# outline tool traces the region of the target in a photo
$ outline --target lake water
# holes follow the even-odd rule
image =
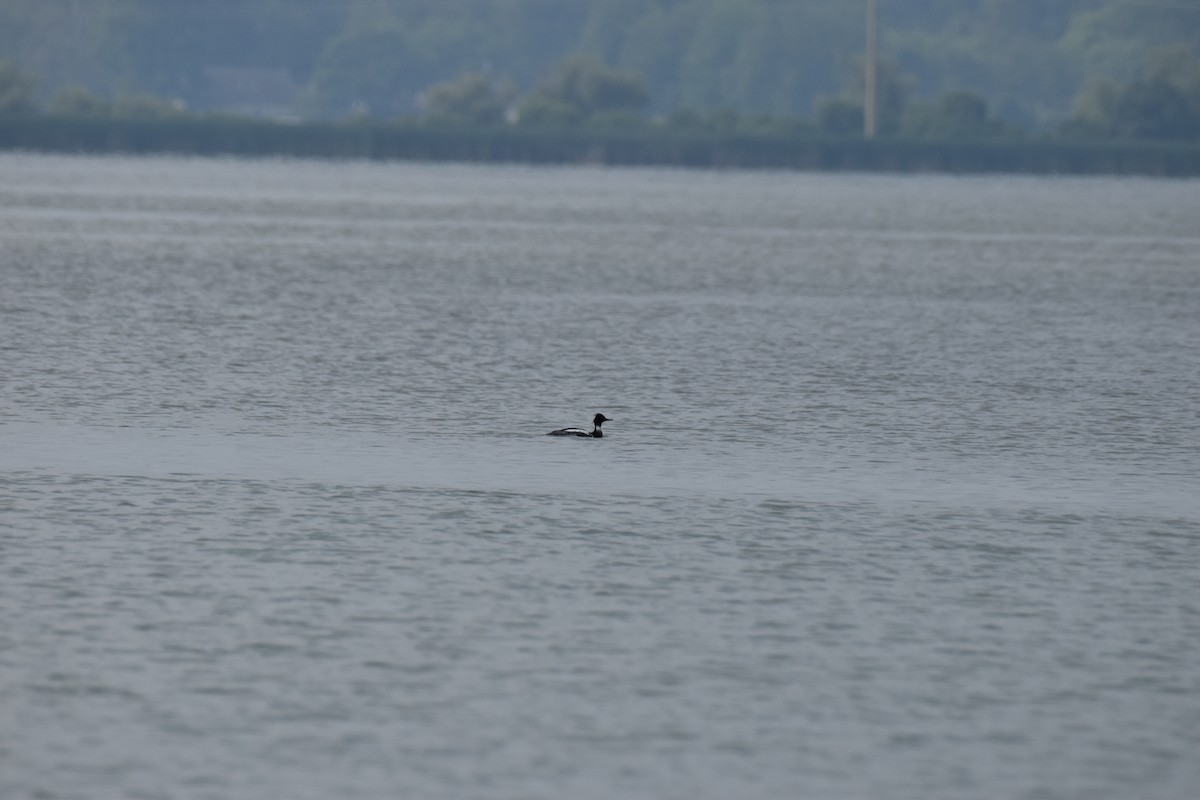
[[[88,158],[1,154],[0,159],[0,796],[7,798],[882,798],[1194,798],[1200,776],[1200,181],[848,175],[231,160]],[[550,428],[586,424],[598,410],[610,417],[603,440],[545,437]]]

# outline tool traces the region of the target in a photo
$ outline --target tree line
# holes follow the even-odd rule
[[[35,97],[44,109],[65,89],[76,86],[76,104],[89,102],[83,92],[111,106],[153,96],[196,111],[231,110],[230,87],[262,79],[275,85],[269,111],[260,100],[255,112],[315,121],[366,115],[381,119],[423,116],[438,109],[436,89],[470,75],[482,97],[494,89],[510,117],[520,116],[517,106],[577,54],[638,78],[647,98],[633,116],[727,126],[735,117],[742,126],[761,126],[764,120],[809,120],[824,131],[853,127],[854,84],[863,47],[864,3],[857,0],[396,0],[166,2],[150,0],[0,0],[0,57],[41,78]],[[921,3],[881,1],[881,43],[902,102],[889,124],[892,135],[928,135],[954,128],[1050,130],[1073,118],[1078,135],[1153,136],[1187,127],[1190,85],[1176,76],[1158,81],[1147,62],[1155,51],[1186,48],[1194,58],[1200,39],[1200,3],[1190,0],[925,0]],[[543,92],[539,108],[526,107],[525,119],[590,124]],[[1130,120],[1146,112],[1161,118],[1151,125]],[[977,125],[978,99],[986,100],[985,125]]]
[[[649,114],[650,94],[643,78],[635,72],[609,67],[594,57],[579,55],[566,58],[541,82],[522,95],[510,81],[498,81],[482,72],[470,72],[426,88],[421,94],[418,110],[404,118],[437,127],[492,128],[509,126],[542,129],[654,130],[722,134],[732,133],[853,138],[862,134],[864,110],[860,92],[853,86],[841,95],[823,98],[809,117],[682,109],[664,115]],[[1074,112],[1053,131],[1059,138],[1200,141],[1200,56],[1185,46],[1154,50],[1143,71],[1128,82],[1098,82],[1081,95]],[[994,115],[984,97],[966,90],[949,90],[933,101],[911,98],[904,75],[887,61],[879,67],[878,114],[880,135],[896,138],[934,141],[1020,139],[1031,133]],[[42,104],[37,96],[38,77],[7,62],[0,62],[0,116],[39,114],[97,119],[153,119],[189,116],[185,104],[142,93],[106,100],[81,87],[65,87]],[[348,119],[372,117],[366,110]],[[231,116],[210,111],[202,116]]]

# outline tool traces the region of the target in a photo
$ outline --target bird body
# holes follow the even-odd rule
[[[546,435],[557,436],[573,436],[591,438],[603,438],[601,427],[604,422],[611,420],[598,412],[593,419],[593,429],[589,431],[583,428],[571,427],[551,431]]]

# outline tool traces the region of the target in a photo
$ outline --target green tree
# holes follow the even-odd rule
[[[421,87],[429,84],[433,76],[424,61],[410,46],[404,30],[396,25],[385,26],[341,35],[326,47],[314,71],[309,94],[309,111],[318,115],[340,117],[355,113],[369,113],[375,116],[390,117],[415,109],[415,99]]]
[[[1196,118],[1200,120],[1200,50],[1191,45],[1181,43],[1174,45],[1157,48],[1149,54],[1147,61],[1146,77],[1150,80],[1160,80],[1170,83],[1181,91]]]
[[[899,132],[916,79],[907,73],[894,61],[887,59],[880,59],[876,66],[876,115],[877,129],[880,134],[887,135]],[[856,96],[865,96],[865,62],[860,61],[855,78]]]
[[[104,116],[111,112],[111,104],[99,98],[83,87],[74,86],[65,88],[59,92],[50,100],[47,109],[52,114],[71,116]]]
[[[1175,46],[1156,50],[1147,57],[1142,77],[1128,82],[1096,81],[1077,97],[1074,116],[1063,126],[1064,133],[1077,135],[1142,139],[1172,139],[1183,140],[1200,138],[1200,54],[1188,46]]]
[[[1195,43],[1200,24],[1200,8],[1193,2],[1130,2],[1126,0],[1109,0],[1099,5],[1079,3],[1059,43],[1059,47],[1078,68],[1085,77],[1123,81],[1134,79],[1145,69],[1147,53],[1155,48],[1181,43]]]
[[[979,139],[991,137],[1003,132],[1004,125],[990,117],[985,99],[977,94],[962,90],[955,90],[943,94],[935,104],[914,106],[904,118],[902,130],[905,134],[916,137],[941,140],[960,139]]]
[[[34,94],[39,82],[35,76],[19,68],[10,62],[4,60],[0,65],[0,114],[14,114],[27,113],[35,110]]]
[[[560,64],[549,80],[538,87],[517,107],[518,119],[521,124],[540,125],[566,125],[610,119],[614,116],[634,116],[641,112],[648,102],[648,94],[641,78],[634,73],[610,68],[594,58],[583,56],[575,56]]]
[[[180,98],[195,107],[211,107],[213,86],[206,71],[212,67],[285,69],[299,85],[307,82],[326,48],[345,27],[351,2],[299,2],[295,0],[219,0],[178,2],[159,0],[77,0],[69,2],[38,0],[47,6],[74,7],[109,7],[105,19],[108,59],[118,65],[117,75],[107,83],[129,92],[148,92],[158,96]],[[97,84],[83,75],[69,81],[91,87]]]
[[[692,3],[642,3],[635,15],[610,15],[604,20],[591,19],[581,39],[580,48],[586,52],[601,51],[607,62],[635,72],[646,79],[648,87],[652,85],[655,102],[661,109],[672,110],[690,106],[695,100],[684,96],[683,78],[687,70],[685,55],[698,12]],[[712,101],[706,97],[701,107],[712,107]],[[605,31],[600,22],[609,27]]]
[[[111,114],[116,117],[131,119],[161,119],[180,116],[186,113],[186,107],[181,100],[169,101],[147,93],[136,93],[119,97],[112,105]]]
[[[382,116],[417,112],[416,96],[427,87],[469,72],[505,75],[527,88],[570,53],[590,53],[612,67],[637,72],[657,111],[731,109],[742,115],[808,114],[819,97],[835,95],[850,53],[863,52],[864,4],[845,0],[89,0],[0,0],[0,56],[40,75],[46,95],[77,85],[106,98],[136,91],[185,100],[192,108],[208,109],[227,101],[213,68],[284,71],[295,85],[307,87],[310,112],[341,117],[357,106]],[[1082,86],[1161,78],[1192,98],[1175,67],[1160,75],[1146,69],[1145,56],[1156,45],[1194,53],[1200,38],[1200,4],[1195,0],[925,0],[880,3],[880,51],[932,99],[947,90],[969,85],[987,98],[992,115],[1044,125],[1062,119]],[[581,114],[576,105],[541,96],[535,105],[565,117]],[[901,120],[882,92],[881,133]]]
[[[710,111],[700,112],[693,109],[682,109],[671,113],[665,120],[665,127],[675,130],[704,133],[729,134],[738,131],[742,126],[743,120],[737,112],[729,109],[719,109]]]
[[[1159,139],[1190,139],[1200,136],[1200,125],[1194,105],[1178,87],[1167,81],[1159,79],[1133,81],[1123,87],[1115,97],[1110,122],[1114,134],[1121,137]]]
[[[823,132],[835,135],[851,135],[864,132],[865,63],[864,59],[857,59],[853,72],[849,77],[850,88],[841,96],[820,98],[816,103],[817,127]],[[876,64],[876,121],[878,134],[889,135],[900,132],[902,120],[905,114],[914,79],[906,73],[893,61],[882,59]]]
[[[485,75],[478,73],[468,73],[461,76],[455,81],[437,84],[429,88],[424,95],[425,113],[430,121],[449,124],[478,126],[497,125],[504,122],[507,107],[512,98],[511,90],[499,88]]]
[[[1179,43],[1178,44],[1161,47],[1151,51],[1147,58],[1146,77],[1151,80],[1164,80],[1172,83],[1182,90],[1189,93],[1200,93],[1200,52],[1191,45]]]
[[[818,102],[816,110],[817,126],[821,132],[836,136],[848,136],[861,135],[864,130],[864,111],[862,102],[842,97],[823,98]]]

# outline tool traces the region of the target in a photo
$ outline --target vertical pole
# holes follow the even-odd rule
[[[864,127],[864,137],[869,138],[875,137],[877,126],[877,23],[878,9],[877,0],[868,0],[867,7],[867,36],[865,66]]]

